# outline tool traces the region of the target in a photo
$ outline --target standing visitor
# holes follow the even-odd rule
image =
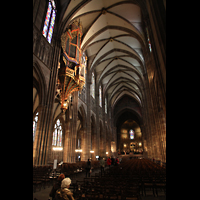
[[[113,156],[111,156],[111,165],[113,165],[114,167],[115,162],[115,158],[114,160]]]
[[[119,163],[119,161],[118,156],[115,161],[116,165],[120,164]]]
[[[111,161],[110,156],[109,158],[108,156],[107,163],[107,164],[109,167],[110,169]]]
[[[104,173],[105,162],[103,158],[103,156],[100,160],[101,172],[101,177],[103,172]]]
[[[88,160],[86,164],[86,178],[88,173],[88,177],[90,177],[90,175],[91,163],[89,159]]]

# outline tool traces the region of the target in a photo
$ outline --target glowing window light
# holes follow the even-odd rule
[[[75,152],[82,152],[82,149],[75,149]]]
[[[134,131],[131,129],[129,133],[130,135],[130,139],[134,139]]]
[[[62,151],[63,149],[63,147],[53,147],[53,150],[56,151]]]
[[[42,33],[44,37],[47,37],[48,42],[51,43],[51,41],[53,33],[54,26],[55,22],[56,12],[56,8],[55,1],[53,0],[49,0],[48,7],[45,20],[43,29]]]

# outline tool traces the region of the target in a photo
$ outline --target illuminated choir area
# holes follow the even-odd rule
[[[142,135],[141,129],[140,128],[136,121],[130,119],[130,120],[125,121],[122,125],[118,134],[118,154],[128,154],[131,152],[135,154],[142,153],[143,153]]]

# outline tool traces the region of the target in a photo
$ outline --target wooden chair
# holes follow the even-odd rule
[[[34,177],[33,175],[33,184],[34,188],[33,186],[33,193],[34,191],[35,193],[38,186],[40,192],[42,185],[42,181],[39,180],[38,177]]]
[[[40,191],[43,183],[43,182],[41,178],[41,174],[39,168],[34,168],[33,171],[33,184],[34,188],[33,186],[33,192],[36,192],[36,190],[38,187]]]
[[[154,182],[150,177],[145,177],[147,178],[143,178],[142,181],[142,185],[145,196],[146,196],[146,192],[148,188],[149,190],[147,191],[151,191],[151,189],[152,189],[154,197],[155,197],[155,192],[154,191],[155,187],[155,183]]]
[[[157,197],[158,195],[158,191],[162,191],[163,190],[166,197],[166,179],[164,178],[156,178],[155,181],[155,190]]]

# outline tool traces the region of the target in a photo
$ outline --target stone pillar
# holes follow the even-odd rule
[[[116,155],[117,143],[117,129],[118,128],[114,127],[112,129],[112,141],[111,142],[112,154],[115,158]]]
[[[96,87],[95,92],[95,96],[96,102],[95,100],[96,104],[96,153],[94,154],[99,155],[100,155],[100,127],[99,112],[99,86],[98,88],[96,84],[95,89]]]
[[[72,160],[71,160],[73,163],[76,162],[76,155],[75,151],[76,147],[77,133],[77,128],[78,112],[78,91],[77,91],[73,93],[73,108],[72,123],[72,132],[71,136],[72,140],[71,142],[72,146],[71,150],[72,152],[71,157],[72,155]]]
[[[37,155],[38,149],[38,148],[40,141],[40,132],[42,125],[42,121],[44,109],[46,107],[42,106],[39,106],[37,110],[38,113],[39,111],[37,126],[36,130],[35,137],[33,144],[33,165],[37,165],[38,153]]]
[[[103,134],[102,135],[102,139],[103,141],[102,140],[103,145],[102,150],[102,156],[105,157],[106,155],[106,130],[105,115],[105,98],[103,94],[102,95],[102,109],[101,107],[102,112],[103,124],[102,130]]]
[[[80,153],[81,159],[81,161],[84,161],[85,157],[84,159],[84,154],[83,153],[85,150],[85,141],[84,136],[85,132],[84,127],[82,130],[81,128],[79,135],[80,133],[81,142],[81,146],[82,152]]]
[[[83,149],[86,149],[82,152],[84,161],[87,161],[88,158],[90,158],[91,141],[91,113],[90,115],[91,111],[90,113],[91,108],[90,97],[90,88],[91,82],[89,72],[88,74],[86,83],[87,93],[86,91],[87,97],[86,96],[87,107],[87,111],[86,122],[87,120],[86,127],[86,131],[84,133],[84,144],[85,148]]]
[[[69,153],[70,145],[69,147],[70,141],[69,142],[70,129],[70,121],[67,121],[66,125],[65,128],[66,126],[65,133],[65,139],[64,143],[63,147],[64,145],[63,152],[63,162],[65,163],[69,162]]]
[[[149,83],[147,73],[146,73],[144,75],[143,74],[145,83],[144,90],[144,107],[143,112],[144,124],[143,128],[145,131],[146,144],[147,150],[146,154],[148,158],[153,158],[152,152],[153,148],[152,149],[153,144],[152,135],[153,135],[152,122],[151,114],[152,114],[150,94],[149,87]],[[149,57],[146,62],[146,66],[147,65],[149,64],[148,59],[149,61]]]
[[[43,111],[43,113],[41,117],[40,134],[39,142],[37,150],[37,157],[36,164],[39,165],[45,165],[47,164],[48,150],[49,140],[51,131],[50,127],[52,126],[52,110],[55,96],[56,84],[56,80],[58,64],[58,60],[60,57],[60,51],[61,49],[60,44],[60,40],[56,38],[55,40],[53,37],[52,42],[54,47],[52,53],[52,59],[50,64],[52,69],[50,75],[48,90],[46,101]]]

